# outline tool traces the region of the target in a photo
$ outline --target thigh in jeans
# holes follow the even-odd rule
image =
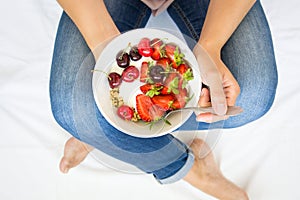
[[[91,69],[93,69],[95,62],[91,53],[78,29],[69,17],[64,12],[59,25],[56,40],[51,71],[50,86],[50,90],[51,104],[54,117],[60,125],[75,137],[118,159],[134,165],[146,172],[153,173],[159,180],[167,178],[175,174],[185,166],[187,171],[191,166],[192,160],[187,148],[184,144],[174,138],[170,135],[166,135],[161,137],[144,139],[130,136],[123,133],[110,126],[98,110],[93,98],[91,80],[92,76]],[[187,163],[188,157],[190,161],[188,167]],[[183,178],[178,176],[177,178]]]
[[[151,11],[145,4],[138,0],[104,0],[104,2],[112,18],[120,32],[122,33],[133,29],[145,27],[146,24],[151,14]]]
[[[237,80],[241,88],[241,93],[237,100],[236,105],[240,106],[244,109],[243,113],[235,117],[232,117],[225,121],[224,128],[231,128],[241,126],[257,119],[264,115],[270,108],[273,102],[276,90],[278,78],[274,53],[271,35],[267,20],[259,0],[257,1],[246,16],[222,49],[221,53],[223,61]],[[193,0],[193,6],[189,6],[182,0],[175,0],[173,4],[168,10],[171,16],[177,24],[181,31],[197,41],[199,38],[204,21],[209,2],[208,0]],[[199,123],[199,129],[206,129],[211,126],[206,123]],[[189,120],[196,120],[194,117]]]

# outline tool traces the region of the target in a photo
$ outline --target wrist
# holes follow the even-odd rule
[[[217,43],[218,42],[202,39],[200,37],[200,39],[197,43],[194,49],[194,51],[198,52],[197,51],[197,48],[201,47],[204,50],[210,54],[220,54],[222,46]]]
[[[102,46],[115,37],[121,34],[120,33],[118,30],[106,30],[108,31],[102,30],[96,30],[90,34],[89,37],[85,37],[87,43],[89,47],[92,51],[99,47],[100,46]]]
[[[206,43],[202,41],[199,41],[195,46],[193,50],[193,52],[196,57],[199,55],[207,54],[211,59],[216,60],[216,59],[220,59],[221,48],[217,46],[210,43]]]

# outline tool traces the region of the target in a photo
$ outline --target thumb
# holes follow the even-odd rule
[[[211,96],[211,100],[212,106],[215,112],[219,115],[225,115],[227,111],[227,106],[226,97],[224,93],[224,91],[222,85],[220,86],[215,85],[215,86],[210,88]]]

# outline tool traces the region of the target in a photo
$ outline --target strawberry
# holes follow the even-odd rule
[[[140,82],[146,82],[146,81],[148,78],[148,71],[149,67],[148,62],[142,62],[140,73]]]
[[[188,98],[188,93],[186,88],[182,89],[179,89],[179,93],[175,95],[174,96],[174,100],[171,106],[171,108],[175,109],[179,109],[184,107],[186,105]]]
[[[154,87],[152,86],[154,85],[147,83],[145,84],[141,86],[140,85],[140,90],[145,94]]]
[[[179,82],[178,88],[182,89],[186,87],[186,86],[189,81],[194,79],[194,78],[193,74],[192,69],[188,64],[184,63],[182,65],[181,63],[177,69],[177,73],[178,72],[180,77]]]
[[[153,103],[161,108],[165,111],[169,110],[174,100],[174,96],[170,94],[168,95],[157,95],[152,97],[151,99]]]
[[[175,73],[169,73],[168,77],[165,80],[163,86],[164,84],[164,86],[161,91],[161,94],[167,94],[174,93],[174,94],[178,93],[179,79],[178,73],[174,72]]]
[[[184,63],[183,63],[179,65],[177,69],[177,70],[182,76],[189,68],[190,70],[190,66],[188,64]]]
[[[164,44],[162,40],[157,38],[156,38],[152,40],[151,43],[151,47],[153,48],[153,52],[151,56],[152,59],[154,60],[158,60],[164,56],[164,49],[163,51]]]
[[[149,57],[151,56],[153,52],[153,48],[151,47],[150,42],[151,42],[149,38],[142,38],[138,44],[138,50],[139,54],[145,57]]]
[[[183,60],[184,54],[181,53],[178,46],[177,46],[173,44],[166,44],[165,47],[166,56],[170,59],[172,63],[172,67],[176,69],[177,69],[178,66],[183,63]]]
[[[143,94],[140,94],[136,96],[136,106],[137,112],[142,120],[146,122],[149,122],[157,120],[161,118],[165,113],[161,108],[156,105],[153,104],[150,97]]]
[[[151,84],[147,83],[145,84],[141,86],[140,85],[140,90],[145,94],[150,97],[153,97],[154,95],[158,95],[160,94],[160,90],[164,87],[162,85],[158,83],[154,84]]]
[[[185,105],[187,103],[182,101],[176,100],[175,99],[171,106],[171,108],[175,110],[183,108]]]
[[[171,61],[169,58],[163,57],[165,58],[159,58],[161,59],[157,60],[156,65],[160,65],[161,66],[166,70],[168,66],[170,66],[172,62]]]

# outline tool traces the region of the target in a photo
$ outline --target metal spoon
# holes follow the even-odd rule
[[[212,107],[186,107],[184,108],[171,111],[164,116],[163,118],[165,119],[172,114],[178,112],[186,111],[190,110],[196,112],[197,114],[204,113],[209,113],[216,114],[216,113]],[[243,109],[241,107],[237,106],[228,106],[226,116],[235,116],[243,112]]]

